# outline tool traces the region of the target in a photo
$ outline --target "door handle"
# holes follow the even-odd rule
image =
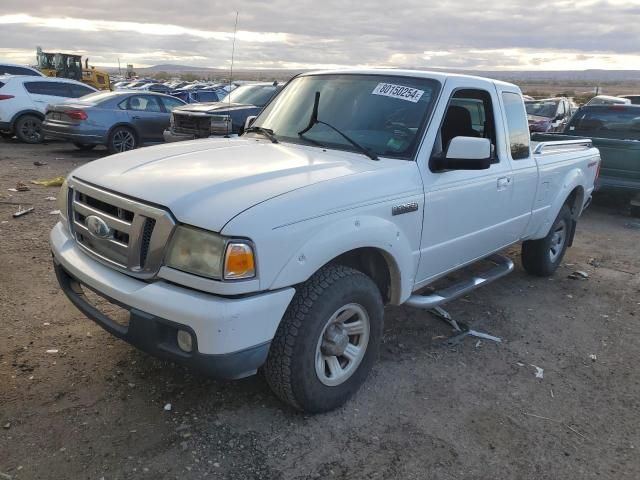
[[[511,182],[511,178],[509,177],[501,177],[497,179],[497,186],[499,190],[507,188],[510,184]]]
[[[132,116],[132,119],[137,120],[141,119],[141,117],[139,116]]]

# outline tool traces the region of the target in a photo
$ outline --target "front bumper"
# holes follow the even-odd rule
[[[169,143],[171,142],[175,142],[188,140],[192,140],[197,138],[201,138],[193,134],[184,134],[173,132],[169,129],[165,129],[163,133],[164,140]]]
[[[233,299],[221,297],[185,288],[163,281],[147,282],[135,279],[112,269],[91,258],[79,248],[63,224],[59,222],[51,232],[50,239],[56,274],[62,289],[76,307],[110,333],[155,356],[197,369],[217,378],[231,379],[252,375],[266,360],[270,343],[295,291],[291,288]],[[88,288],[130,311],[130,320],[127,327],[118,324],[102,313],[87,301],[80,286]],[[178,349],[176,338],[177,329],[188,330],[192,335],[194,347],[190,354]]]

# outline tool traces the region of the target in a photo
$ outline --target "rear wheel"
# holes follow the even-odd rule
[[[38,117],[34,115],[23,115],[16,121],[14,129],[15,133],[19,140],[25,143],[33,144],[42,143],[43,137],[41,130],[42,120]]]
[[[109,137],[107,146],[110,153],[119,153],[135,149],[138,145],[137,139],[133,130],[127,127],[121,127],[116,127],[111,133]]]
[[[570,237],[573,219],[569,206],[565,204],[562,208],[548,234],[545,238],[537,240],[531,240],[523,242],[521,259],[524,268],[528,273],[538,276],[549,276],[553,274],[560,264],[566,251]]]
[[[73,145],[78,149],[84,151],[88,151],[92,150],[97,146],[94,144],[83,144],[74,142]]]
[[[264,370],[267,381],[278,397],[295,408],[312,413],[326,412],[343,405],[358,389],[367,377],[377,356],[382,335],[383,319],[383,304],[381,295],[376,285],[369,277],[358,271],[344,266],[334,265],[322,268],[298,289],[275,335]]]

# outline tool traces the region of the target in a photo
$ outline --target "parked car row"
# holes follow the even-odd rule
[[[111,153],[126,151],[140,146],[163,142],[241,133],[248,117],[256,115],[283,86],[276,83],[261,83],[244,85],[227,93],[223,90],[211,90],[185,89],[190,97],[204,103],[190,104],[174,95],[155,92],[148,88],[135,88],[105,92],[100,92],[84,84],[72,80],[44,77],[7,75],[0,77],[0,134],[5,137],[17,136],[19,140],[29,143],[39,143],[46,137],[69,141],[80,149],[91,149],[98,145],[105,145]]]

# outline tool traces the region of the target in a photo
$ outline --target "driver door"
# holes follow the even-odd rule
[[[425,204],[421,245],[421,258],[416,278],[416,285],[425,284],[441,275],[486,256],[512,243],[512,237],[509,233],[510,217],[509,207],[513,181],[510,165],[504,147],[505,135],[495,118],[501,118],[500,108],[495,87],[491,82],[481,80],[449,78],[444,86],[443,99],[434,115],[434,121],[440,124],[437,130],[431,128],[424,145],[434,147],[429,151],[421,152],[419,159],[423,173],[425,193]],[[451,139],[457,136],[489,138],[494,159],[488,170],[457,170],[437,171],[430,160],[433,155],[444,155]]]

